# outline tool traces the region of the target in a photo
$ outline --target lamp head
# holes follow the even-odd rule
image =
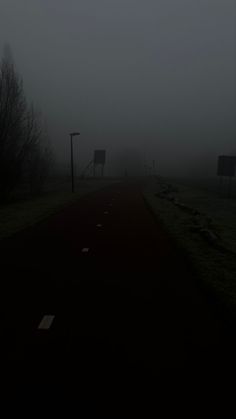
[[[78,132],[74,132],[69,135],[74,136],[80,135],[80,133]]]

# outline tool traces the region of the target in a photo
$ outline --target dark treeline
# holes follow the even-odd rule
[[[42,121],[39,114],[35,110],[33,104],[28,104],[24,91],[23,82],[16,70],[11,52],[10,47],[6,46],[0,64],[0,199],[2,202],[7,200],[12,193],[23,184],[31,194],[37,194],[42,191],[44,183],[48,176],[52,161],[52,153],[50,148],[47,143],[46,134],[44,131]]]

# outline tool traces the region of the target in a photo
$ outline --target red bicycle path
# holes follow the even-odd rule
[[[42,389],[45,396],[55,394],[58,406],[63,399],[75,402],[82,417],[131,417],[135,410],[160,412],[161,407],[167,409],[188,409],[187,398],[199,407],[211,399],[207,388],[214,383],[220,390],[223,377],[230,381],[234,374],[234,340],[217,310],[198,285],[193,271],[186,258],[168,236],[160,222],[153,217],[144,202],[140,183],[127,181],[114,184],[82,198],[57,214],[18,234],[0,242],[2,279],[1,284],[1,304],[2,366],[6,369],[3,398],[23,391],[37,397]],[[54,315],[51,327],[47,330],[39,330],[40,321],[47,315]]]

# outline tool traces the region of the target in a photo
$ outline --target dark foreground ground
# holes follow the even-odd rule
[[[1,379],[3,387],[0,397],[2,401],[10,400],[9,409],[17,399],[25,408],[33,402],[34,412],[46,405],[46,401],[50,401],[55,413],[66,402],[66,410],[75,409],[77,416],[67,413],[66,417],[136,417],[138,412],[143,417],[164,417],[171,412],[174,417],[178,415],[218,417],[226,417],[231,398],[228,387],[234,392],[236,379],[234,325],[228,326],[216,304],[208,299],[198,287],[193,273],[185,258],[174,246],[162,228],[146,207],[141,194],[141,186],[135,183],[124,182],[113,185],[83,198],[78,202],[51,218],[22,233],[0,243],[1,261]],[[50,328],[44,331],[38,327],[45,314],[55,316]],[[225,413],[220,414],[220,404]]]

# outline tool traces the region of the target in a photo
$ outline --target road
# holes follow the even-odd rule
[[[231,331],[227,328],[216,306],[200,289],[191,266],[166,233],[163,227],[148,210],[142,197],[140,184],[135,182],[120,182],[112,185],[82,198],[76,203],[36,225],[0,243],[2,280],[1,285],[1,364],[5,389],[2,398],[22,393],[36,399],[41,407],[47,397],[55,397],[57,408],[64,399],[76,404],[80,417],[132,417],[142,409],[149,418],[148,410],[159,414],[161,409],[170,410],[186,409],[190,400],[200,408],[208,397],[208,405],[211,399],[208,387],[215,383],[219,390],[222,384],[222,377],[229,379],[235,372],[234,357],[235,345]]]

